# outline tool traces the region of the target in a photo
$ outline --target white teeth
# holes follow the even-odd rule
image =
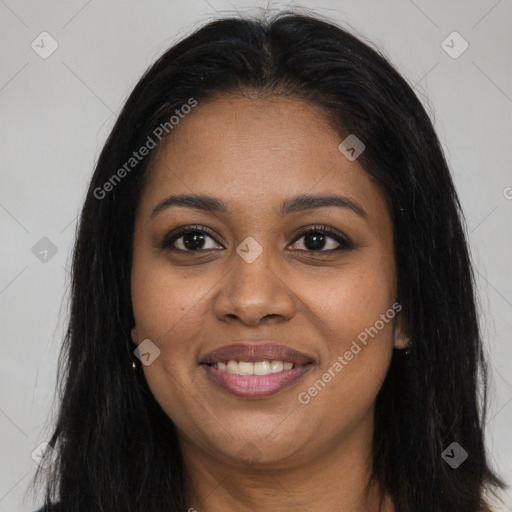
[[[271,373],[271,366],[269,361],[268,360],[264,360],[264,361],[254,363],[254,375],[266,375]]]
[[[245,362],[241,361],[239,362],[238,363],[238,373],[241,375],[253,375],[254,373],[254,363],[252,362]]]
[[[218,362],[213,365],[215,368],[222,372],[241,375],[267,375],[273,373],[278,373],[284,370],[290,370],[293,368],[299,368],[305,366],[301,364],[295,364],[278,360],[265,360],[257,362],[250,362],[233,360],[229,360],[227,363],[223,362]]]
[[[227,372],[233,374],[238,374],[238,362],[234,360],[229,360],[227,364]]]
[[[284,364],[282,361],[274,360],[272,360],[271,363],[271,370],[273,373],[280,372],[283,370]]]

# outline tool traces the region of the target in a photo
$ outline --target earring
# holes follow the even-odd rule
[[[136,327],[133,327],[131,330],[131,338],[132,342],[136,344],[137,342],[137,334]],[[136,372],[137,368],[137,364],[134,358],[132,357],[131,356],[132,366],[132,371],[135,372]]]
[[[405,350],[405,354],[407,357],[410,353],[412,344],[412,340],[409,340],[409,342],[407,348]]]

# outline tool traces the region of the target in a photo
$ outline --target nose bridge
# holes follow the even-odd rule
[[[264,249],[260,244],[253,239],[246,239],[236,249],[237,254],[233,259],[231,270],[232,274],[232,282],[238,293],[251,294],[255,296],[269,294],[273,293],[276,283],[275,284],[276,274],[271,270],[272,262],[272,254],[269,248]]]
[[[270,248],[266,248],[252,237],[246,237],[238,246],[230,264],[229,272],[222,288],[216,299],[215,309],[218,317],[235,316],[247,323],[256,323],[266,316],[280,316],[287,319],[293,315],[294,303],[287,285],[279,276],[279,272],[275,266],[275,259]]]

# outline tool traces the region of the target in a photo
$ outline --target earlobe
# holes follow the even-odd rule
[[[131,335],[133,343],[138,344],[138,339],[136,327],[133,327],[131,331]]]
[[[397,332],[395,332],[394,341],[394,348],[399,349],[406,349],[410,347],[410,339],[404,332],[400,330]]]
[[[404,317],[401,315],[399,315],[395,324],[393,332],[393,342],[394,348],[401,350],[409,348],[411,343],[410,337],[407,333],[408,329],[404,324]]]

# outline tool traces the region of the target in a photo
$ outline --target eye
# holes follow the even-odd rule
[[[165,236],[159,246],[163,249],[186,252],[192,252],[206,250],[215,250],[218,245],[215,240],[213,232],[212,232],[206,228],[197,226],[184,226],[176,231],[172,232]],[[213,245],[210,241],[210,247],[208,247],[208,239],[213,242]]]
[[[342,250],[350,250],[354,248],[354,246],[348,238],[340,232],[329,227],[323,226],[313,226],[301,234],[292,245],[297,250],[312,252],[318,252],[329,253]],[[304,237],[304,242],[301,243],[306,249],[298,248],[297,249],[298,241]],[[328,241],[330,238],[330,244]]]

